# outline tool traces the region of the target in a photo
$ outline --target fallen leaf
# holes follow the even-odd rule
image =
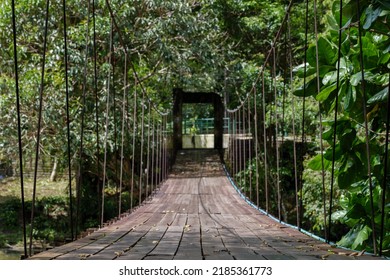
[[[325,255],[323,255],[320,257],[324,260],[328,258],[329,256],[329,254]]]

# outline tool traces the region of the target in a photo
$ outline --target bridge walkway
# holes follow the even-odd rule
[[[121,260],[228,260],[238,259],[243,260],[279,260],[302,259],[306,260],[319,259],[374,259],[375,257],[360,254],[332,246],[309,236],[291,227],[281,224],[247,204],[233,186],[225,174],[217,152],[213,150],[181,150],[178,154],[176,163],[169,177],[153,196],[125,217],[82,238],[75,241],[32,256],[30,259],[51,259],[62,260],[67,259],[110,260],[114,259]]]

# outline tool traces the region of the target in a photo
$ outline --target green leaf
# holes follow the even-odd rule
[[[359,231],[358,232],[356,236],[355,240],[352,245],[352,249],[356,249],[359,245],[362,245],[364,241],[368,240],[369,236],[370,237],[372,230],[366,225]]]
[[[324,37],[320,37],[318,40],[318,55],[319,65],[332,65],[336,62],[337,58],[337,51],[335,47],[326,39]],[[314,66],[315,68],[317,63],[316,60],[316,46],[312,45],[308,50],[307,54],[307,58],[310,65]]]
[[[344,102],[344,110],[348,112],[349,111],[352,109],[354,104],[355,104],[356,100],[356,88],[349,84],[347,87],[346,92],[346,94]]]
[[[348,218],[357,219],[361,218],[362,217],[366,214],[365,209],[361,204],[355,203],[352,207],[348,212],[347,214]]]
[[[362,78],[362,74],[363,73],[359,72],[351,76],[350,81],[351,85],[356,87],[361,82]]]
[[[294,72],[297,77],[302,78],[310,76],[316,73],[316,68],[314,67],[312,67],[308,64],[306,64],[306,69],[304,64],[302,64],[294,68]],[[306,71],[306,74],[305,72]]]
[[[317,92],[317,80],[318,79],[314,78],[312,79],[306,83],[306,85],[299,88],[292,93],[295,95],[301,97],[315,96]]]
[[[335,156],[334,160],[337,161],[343,156],[343,152],[339,144],[337,144],[335,150]],[[325,153],[324,156],[325,159],[332,162],[333,160],[333,148],[328,148]]]
[[[323,158],[324,166],[325,171],[331,164],[331,162],[327,160],[320,154],[318,154],[308,162],[308,167],[313,170],[316,171],[322,171],[322,160]]]
[[[356,87],[357,86],[361,83],[362,79],[363,79],[362,72],[358,72],[351,76],[350,81],[351,85]],[[366,82],[367,81],[371,82],[375,81],[376,75],[375,75],[371,72],[370,71],[366,71],[364,74],[364,78]]]
[[[379,65],[383,65],[387,64],[390,59],[390,53],[386,53],[382,55],[378,62]]]
[[[340,143],[341,149],[345,152],[351,150],[353,143],[356,137],[356,130],[354,129],[347,129],[340,138]]]
[[[368,104],[371,105],[384,102],[385,101],[388,99],[389,92],[389,88],[387,86],[386,88],[376,94],[367,101]]]
[[[316,98],[318,102],[319,101],[322,102],[328,99],[329,95],[334,91],[336,90],[337,86],[337,84],[333,84],[325,88],[318,94]]]
[[[320,77],[323,77],[332,70],[334,70],[335,67],[334,66],[326,65],[322,65],[319,67],[319,71]]]
[[[343,5],[342,25],[342,28],[346,28],[352,21],[354,17],[355,15],[356,17],[356,9],[355,7],[356,5],[353,1],[352,3],[348,3]],[[340,1],[334,1],[332,9],[333,14],[335,18],[337,26],[339,26],[340,10]]]
[[[322,81],[323,84],[326,85],[335,83],[337,80],[337,71],[334,71],[330,72],[326,74],[325,75]]]
[[[349,186],[350,188],[352,182],[351,181],[351,176],[350,172],[346,171],[346,172],[339,173],[337,179],[338,185],[340,188],[341,189],[349,189]]]
[[[357,224],[345,235],[342,238],[337,244],[340,246],[349,247],[352,249],[356,249],[364,243],[370,237],[372,230],[367,225]]]
[[[327,21],[329,26],[332,30],[337,31],[339,30],[338,23],[335,18],[334,16],[329,15],[325,16],[327,17]]]
[[[332,140],[334,135],[334,131],[333,126],[331,128],[326,131],[322,134],[322,138],[327,141],[331,141]]]

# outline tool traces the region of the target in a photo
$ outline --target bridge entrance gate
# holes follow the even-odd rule
[[[218,94],[211,92],[185,92],[181,89],[174,89],[173,92],[174,103],[173,110],[173,146],[175,151],[188,148],[205,148],[221,150],[223,149],[223,142],[224,108],[222,99]],[[183,134],[183,104],[210,104],[213,108],[214,115],[213,122],[213,132],[209,134],[193,135],[189,134],[187,135]]]

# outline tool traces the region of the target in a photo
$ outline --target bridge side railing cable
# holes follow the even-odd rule
[[[109,1],[105,1],[111,21],[109,60],[110,69],[106,87],[107,94],[105,120],[104,151],[103,167],[100,167],[99,128],[96,124],[97,150],[97,176],[100,177],[100,168],[103,173],[102,182],[98,181],[98,193],[100,209],[99,213],[100,226],[105,226],[105,194],[107,185],[111,179],[108,170],[107,146],[109,126],[110,102],[114,102],[113,109],[115,119],[116,99],[112,101],[110,94],[116,88],[115,70],[112,63],[117,60],[116,53],[120,50],[124,53],[125,65],[123,75],[123,84],[122,109],[120,165],[118,193],[118,215],[121,216],[123,207],[122,198],[123,186],[126,174],[124,170],[125,152],[124,148],[125,134],[125,126],[129,130],[131,146],[130,159],[130,174],[127,175],[129,188],[129,212],[144,201],[156,188],[163,181],[167,178],[169,165],[168,160],[168,141],[167,122],[170,111],[162,112],[150,98],[136,69],[129,53],[116,17]],[[94,61],[95,95],[97,98],[97,64],[95,18],[97,13],[93,1],[94,43]],[[118,47],[114,46],[113,36],[114,30],[119,40]],[[127,79],[129,69],[133,77],[133,83],[129,84]],[[96,97],[96,123],[100,119],[98,114],[99,106]]]
[[[71,240],[74,240],[74,234],[73,205],[72,182],[72,167],[71,160],[72,162],[71,152],[71,148],[70,131],[71,133],[70,124],[70,119],[69,90],[68,64],[68,54],[67,31],[67,27],[66,4],[66,0],[63,0],[63,6],[62,4],[63,12],[63,20],[64,56],[65,85],[66,99],[66,116],[67,138],[67,154],[68,176],[68,181],[69,187],[68,185],[69,195],[69,220],[71,236]]]
[[[375,224],[374,202],[373,195],[373,180],[372,176],[371,155],[370,141],[367,108],[367,94],[366,90],[365,69],[364,61],[363,56],[363,51],[362,30],[360,4],[360,0],[356,0],[357,6],[358,30],[358,42],[360,51],[359,56],[360,67],[362,79],[361,83],[362,97],[362,103],[364,119],[365,141],[366,145],[367,163],[367,174],[369,185],[369,195],[371,220],[372,234],[372,238],[373,248],[374,254],[377,254],[376,225]]]
[[[331,179],[330,188],[330,193],[328,219],[328,233],[327,235],[329,243],[331,236],[331,231],[332,223],[331,218],[333,211],[333,207],[334,189],[335,179],[336,149],[335,150],[337,139],[337,135],[338,113],[338,106],[335,106],[334,114],[333,135],[332,143],[333,147],[332,156]],[[339,26],[340,28],[338,32],[338,43],[337,66],[337,72],[336,91],[338,94],[340,86],[340,74],[341,56],[342,34],[343,11],[343,1],[340,1],[340,9]],[[339,96],[337,93],[335,99],[335,104],[338,104]]]
[[[24,254],[23,258],[27,258],[28,255],[27,250],[26,218],[25,195],[24,179],[23,168],[23,148],[22,141],[21,118],[19,82],[18,56],[17,47],[17,34],[16,21],[15,2],[16,1],[12,0],[12,19],[13,41],[14,60],[15,82],[15,94],[16,98],[17,118],[18,141],[19,161],[20,190],[21,192],[22,221],[23,240],[23,244]]]
[[[37,133],[36,139],[35,162],[33,185],[32,203],[31,216],[30,226],[29,247],[29,255],[31,256],[33,253],[33,235],[35,214],[36,194],[37,188],[38,170],[38,166],[40,150],[41,129],[43,108],[43,100],[45,75],[46,57],[47,46],[48,36],[48,30],[49,10],[50,2],[51,1],[47,0],[45,5],[46,9],[44,25],[44,37],[41,66],[41,77],[39,93],[39,99],[38,120],[36,133]]]
[[[87,83],[88,70],[89,48],[90,37],[89,35],[91,16],[90,8],[91,4],[91,1],[88,1],[87,10],[87,20],[85,28],[85,47],[84,60],[83,71],[82,94],[81,110],[80,123],[80,141],[78,159],[77,177],[76,184],[76,215],[75,219],[76,231],[76,236],[78,236],[80,229],[80,217],[81,195],[81,187],[83,184],[83,164],[84,142],[85,127],[86,107]]]
[[[327,224],[326,195],[326,187],[324,155],[323,127],[323,119],[321,109],[321,104],[322,103],[318,102],[319,122],[319,136],[320,144],[321,166],[321,174],[322,190],[323,210],[324,232],[324,236],[325,240],[328,240]],[[319,61],[318,28],[318,18],[317,0],[314,0],[313,4],[314,14],[314,28],[315,38],[316,60],[316,72],[317,94],[319,94],[321,90],[320,89],[320,68]]]
[[[382,185],[381,214],[381,225],[380,234],[379,255],[382,256],[383,254],[383,244],[385,233],[385,218],[386,214],[385,210],[386,198],[386,192],[388,184],[388,166],[389,164],[388,159],[389,155],[388,151],[389,147],[389,143],[390,121],[390,98],[388,98],[387,101],[386,127],[385,146],[384,169],[384,173]],[[389,78],[388,93],[390,93],[390,72],[389,74]]]
[[[294,178],[296,207],[296,228],[305,232],[306,215],[305,210],[309,205],[302,204],[310,187],[304,184],[307,179],[307,160],[312,152],[307,148],[315,142],[320,147],[315,147],[317,156],[315,171],[318,171],[319,201],[318,211],[322,213],[323,237],[317,238],[333,244],[335,226],[333,214],[342,207],[335,200],[340,192],[338,168],[340,164],[336,148],[340,145],[339,132],[339,118],[344,112],[339,110],[341,100],[342,82],[343,44],[349,32],[348,28],[355,28],[357,36],[356,40],[359,51],[357,55],[359,64],[357,68],[360,75],[358,92],[361,96],[362,116],[361,134],[364,135],[365,152],[358,151],[363,154],[364,166],[367,170],[367,213],[372,231],[367,242],[372,244],[373,254],[382,256],[385,237],[386,211],[386,191],[388,187],[388,147],[390,124],[390,98],[387,99],[387,112],[383,137],[380,141],[383,145],[383,180],[380,184],[380,202],[376,195],[374,174],[378,174],[378,170],[374,171],[372,153],[370,141],[375,137],[369,127],[371,121],[368,110],[369,106],[367,87],[366,71],[364,52],[362,5],[359,0],[346,4],[341,0],[335,14],[339,15],[337,36],[334,40],[335,54],[334,94],[331,109],[326,115],[333,120],[327,122],[330,127],[326,136],[329,143],[325,152],[323,125],[325,111],[320,97],[314,103],[309,100],[310,95],[320,96],[322,88],[323,68],[321,71],[318,23],[318,1],[313,0],[313,19],[309,18],[309,0],[305,0],[304,48],[302,72],[296,74],[303,84],[301,92],[295,94],[300,95],[299,106],[302,110],[297,112],[297,98],[292,94],[295,90],[294,72],[291,39],[291,21],[292,1],[287,9],[286,15],[254,82],[245,97],[240,99],[238,107],[226,109],[231,125],[229,132],[229,142],[227,154],[227,167],[233,181],[243,196],[263,212],[282,222],[287,222],[286,212],[284,208],[285,182],[281,179],[285,174],[285,144],[291,140],[293,151]],[[315,129],[316,138],[312,140],[307,139],[312,130],[306,123],[308,106],[316,103],[317,109],[318,124]],[[285,30],[285,66],[283,77],[277,71],[276,54],[284,51],[279,48],[282,30]],[[287,136],[285,116],[286,91],[291,94],[291,122],[292,136]],[[344,6],[353,3],[356,8],[354,18],[359,18],[356,22],[345,26]],[[310,47],[310,64],[308,59],[309,35],[312,19],[314,23],[313,43]],[[249,156],[245,142],[245,135],[250,135]],[[284,93],[279,92],[278,80],[283,80]],[[256,174],[252,174],[252,166],[255,166]],[[252,185],[252,177],[256,184]],[[327,162],[325,168],[325,153]],[[254,196],[251,191],[257,192]]]
[[[296,213],[299,213],[299,208],[298,185],[298,181],[297,158],[297,152],[296,129],[296,109],[295,111],[296,103],[295,96],[292,96],[291,104],[292,114],[292,122],[293,146],[293,155],[294,177],[295,203],[295,209]],[[293,73],[293,60],[292,56],[291,33],[291,18],[292,17],[288,16],[287,25],[287,30],[288,36],[287,34],[288,45],[286,49],[287,53],[288,60],[289,76],[291,82],[289,86],[290,91],[294,90],[293,89],[293,82],[294,78]],[[300,215],[296,214],[296,225],[300,225]]]
[[[250,100],[253,99],[254,129],[249,130],[254,142],[254,154],[256,158],[256,197],[255,206],[264,208],[264,212],[270,215],[275,211],[277,220],[282,221],[286,219],[282,214],[284,206],[281,179],[282,158],[281,154],[285,140],[284,115],[285,92],[281,101],[279,97],[276,61],[276,53],[281,51],[277,47],[282,31],[286,31],[285,41],[286,46],[286,67],[284,75],[284,83],[290,83],[289,88],[292,92],[294,81],[290,21],[293,4],[292,0],[286,10],[286,14],[272,44],[257,78],[249,92],[237,107],[233,109],[227,109],[233,127],[231,129],[229,149],[228,153],[232,177],[236,182],[240,190],[253,201],[251,190],[247,194],[245,188],[246,182],[245,175],[239,174],[248,172],[248,168],[246,156],[246,145],[237,140],[245,134],[245,115],[250,120],[252,116],[245,114],[245,107],[250,108]],[[292,97],[292,129],[293,157],[296,209],[296,225],[299,230],[303,230],[302,225],[304,212],[303,197],[303,171],[304,166],[306,137],[305,124],[305,115],[306,111],[305,98],[310,94],[306,92],[307,83],[307,57],[309,24],[309,0],[305,4],[305,33],[303,91],[300,132],[300,136],[297,138],[295,96]],[[325,182],[324,165],[322,165],[322,196],[324,208],[324,218],[327,219],[325,208]],[[258,88],[260,88],[261,101],[258,105]],[[279,107],[283,107],[282,120],[280,119]],[[258,106],[262,112],[262,119],[258,115]],[[322,137],[322,125],[320,125],[320,137]],[[323,147],[321,138],[321,154],[323,154]],[[262,129],[261,134],[258,130],[259,124]],[[317,62],[317,74],[320,69]],[[300,146],[299,151],[297,147],[298,140]],[[318,37],[317,26],[315,32]],[[318,61],[318,45],[317,48],[316,46]],[[283,139],[280,145],[279,138]],[[313,6],[316,10],[316,2]],[[318,21],[315,19],[315,27]],[[269,85],[266,84],[269,78]],[[285,80],[289,76],[289,81]],[[245,162],[241,163],[242,158]],[[265,77],[268,72],[269,76]]]
[[[85,141],[86,137],[95,141],[95,151],[92,156],[92,161],[96,166],[92,171],[96,184],[97,218],[100,226],[104,226],[107,218],[106,204],[107,200],[106,193],[110,183],[118,181],[116,189],[118,216],[123,216],[125,201],[131,211],[155,191],[159,185],[167,179],[170,166],[170,125],[170,110],[163,111],[150,97],[147,90],[137,72],[128,52],[114,14],[108,0],[105,5],[109,8],[111,23],[109,48],[102,51],[107,53],[107,61],[103,61],[108,67],[100,69],[101,57],[98,40],[97,25],[99,4],[94,0],[88,1],[85,26],[85,48],[81,53],[84,58],[82,70],[84,74],[80,83],[80,137],[74,163],[75,170],[72,165],[73,160],[71,150],[71,127],[70,104],[73,97],[70,92],[71,84],[69,67],[72,62],[69,55],[67,1],[63,0],[62,4],[64,85],[65,96],[64,101],[67,148],[67,160],[69,205],[67,205],[69,222],[70,241],[81,236],[83,218],[82,211],[86,180],[82,177],[85,173]],[[16,17],[15,4],[12,0],[12,19],[15,77],[16,101],[18,120],[18,130],[22,215],[23,223],[24,259],[34,254],[35,210],[37,200],[38,164],[42,147],[41,138],[44,107],[46,60],[48,49],[48,37],[51,2],[47,0],[45,6],[41,60],[40,79],[38,98],[35,159],[32,199],[31,216],[29,223],[29,242],[27,235],[27,228],[23,166],[23,155],[18,67]],[[118,96],[114,93],[118,87],[118,73],[123,73],[123,79],[120,83],[123,91],[122,96]],[[88,114],[92,112],[94,127],[93,132],[86,126]],[[76,172],[76,193],[73,192],[72,171]],[[119,69],[115,63],[120,59],[124,60],[124,69]],[[100,76],[106,75],[106,83],[99,83]],[[134,83],[129,83],[128,78],[129,73],[134,77]],[[110,131],[112,127],[109,122],[114,119],[114,132]],[[104,113],[101,104],[102,100],[106,101]],[[92,74],[89,73],[89,61],[93,67]],[[129,197],[122,196],[122,192],[129,192]],[[132,148],[126,148],[125,140],[129,143]],[[101,113],[105,116],[104,124],[100,123],[103,119]],[[109,143],[114,142],[113,152]],[[123,53],[123,57],[119,58],[118,52]],[[92,107],[86,103],[95,102]],[[117,144],[120,141],[120,152]],[[119,43],[113,40],[119,38]],[[120,121],[116,115],[121,115]],[[120,122],[120,128],[115,124]],[[130,187],[127,191],[125,184]],[[129,97],[133,103],[129,102]]]
[[[98,81],[98,69],[97,60],[98,56],[97,51],[97,43],[96,20],[96,4],[95,0],[92,0],[92,11],[93,33],[93,88],[95,100],[95,124],[96,146],[96,172],[97,176],[96,189],[98,205],[102,204],[100,200],[101,198],[101,194],[100,173],[100,142],[99,123],[100,119],[99,114],[99,104]],[[101,221],[102,217],[101,209],[100,207],[98,211],[99,215],[99,221]]]
[[[114,54],[113,43],[113,30],[112,21],[111,19],[109,46],[108,64],[109,66],[107,81],[106,92],[107,92],[106,97],[105,125],[104,129],[105,129],[103,149],[104,150],[103,167],[102,191],[101,204],[101,215],[100,226],[102,226],[104,222],[105,204],[105,194],[107,175],[107,151],[109,127],[109,117],[111,102],[110,103],[111,95],[111,82],[112,76],[111,78],[112,66],[112,58]]]
[[[97,5],[94,0],[88,2],[88,19],[86,25],[86,39],[84,74],[81,110],[81,134],[76,191],[76,222],[73,221],[72,165],[70,139],[69,91],[66,1],[63,0],[63,24],[66,107],[68,177],[69,181],[69,215],[72,241],[74,237],[74,225],[78,236],[80,216],[79,208],[83,182],[82,178],[84,125],[86,109],[87,85],[88,46],[91,38],[93,62],[93,88],[96,143],[96,166],[98,211],[100,226],[105,224],[105,197],[108,184],[119,176],[119,185],[116,190],[118,197],[118,216],[122,215],[124,183],[129,185],[129,211],[144,202],[168,176],[169,166],[169,126],[170,110],[164,111],[151,99],[147,88],[138,73],[123,37],[119,22],[108,0],[105,1],[111,22],[108,62],[109,67],[106,88],[99,92],[98,73],[98,48],[96,27]],[[282,51],[278,46],[283,31],[286,31],[286,68],[284,72],[284,87],[293,90],[294,78],[291,39],[291,13],[294,0],[286,7],[286,13],[256,78],[251,88],[236,108],[226,110],[230,125],[229,130],[230,134],[227,155],[231,174],[245,196],[258,208],[264,208],[265,214],[277,216],[277,221],[284,221],[284,195],[282,177],[285,136],[285,92],[282,99],[278,87],[279,80],[276,63],[277,53]],[[303,183],[306,137],[306,129],[305,125],[308,76],[308,66],[307,57],[309,25],[309,0],[306,0],[305,37],[302,112],[302,121],[298,130],[298,119],[295,114],[295,97],[292,97],[292,134],[296,213],[296,224],[298,229],[302,230],[303,216]],[[336,155],[339,95],[335,94],[332,148],[332,160],[329,198],[326,197],[326,189],[324,161],[323,155],[321,103],[318,101],[319,119],[320,148],[322,171],[322,199],[326,241],[331,242],[332,216],[337,171],[336,166]],[[377,244],[372,182],[370,142],[367,112],[367,97],[363,51],[360,1],[357,0],[358,34],[362,101],[369,187],[373,253],[377,254]],[[49,0],[46,0],[46,7],[39,102],[34,175],[29,247],[32,256],[34,220],[39,155],[45,79],[45,66],[48,38]],[[15,4],[12,0],[16,100],[17,108],[21,187],[25,257],[27,257],[27,242],[24,197],[22,136],[21,129],[15,13]],[[383,183],[382,183],[381,220],[379,254],[382,254],[385,226],[385,209],[387,184],[389,125],[390,114],[387,113],[386,136]],[[343,1],[340,1],[337,64],[337,81],[336,92],[340,90],[340,73],[342,57],[341,49],[343,32]],[[314,0],[314,24],[316,43],[316,51],[317,95],[320,91],[317,1]],[[121,125],[120,171],[118,176],[117,167],[117,132],[116,121],[117,101],[123,105],[120,109]],[[114,117],[114,175],[109,172],[109,157],[110,117]],[[104,134],[101,140],[101,99],[104,91],[106,100]],[[123,72],[123,96],[119,97],[115,95],[117,79],[115,75]],[[114,65],[119,53],[123,53],[124,69],[117,69]],[[92,20],[93,35],[89,39],[89,31]],[[128,74],[134,76],[134,81],[129,83]],[[132,147],[126,150],[125,139]],[[100,146],[103,141],[103,162]],[[120,42],[114,42],[114,31],[117,38]],[[390,98],[388,98],[388,112],[390,108]],[[126,172],[125,163],[129,164]]]
[[[156,188],[162,182],[167,178],[169,166],[169,151],[168,143],[169,139],[168,124],[168,118],[171,113],[170,110],[162,111],[158,107],[152,100],[143,84],[143,80],[139,76],[128,52],[128,48],[126,44],[110,1],[106,0],[105,2],[108,9],[111,19],[119,40],[119,44],[123,51],[126,57],[127,64],[133,75],[134,79],[133,110],[132,131],[132,167],[130,197],[130,211],[134,208],[133,200],[135,199],[134,194],[135,190],[134,187],[138,184],[138,204],[145,200]],[[137,162],[135,158],[139,158],[138,166],[136,171]],[[140,149],[139,151],[135,150],[138,144]],[[138,180],[136,180],[136,173],[138,173]],[[124,90],[129,86],[126,83]],[[139,137],[139,144],[136,140]]]

